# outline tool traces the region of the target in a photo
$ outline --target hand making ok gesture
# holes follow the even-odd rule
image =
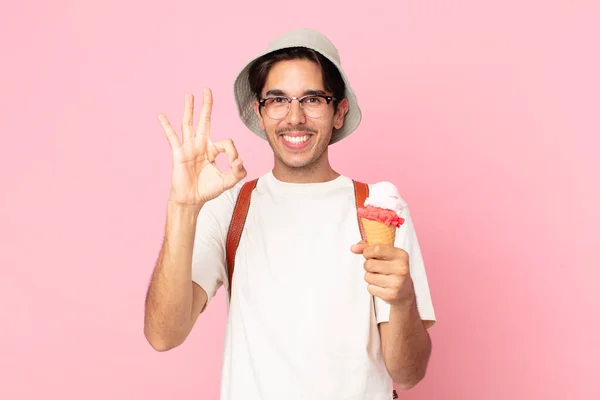
[[[201,205],[215,198],[235,185],[245,177],[247,173],[231,139],[214,142],[210,140],[210,122],[212,107],[212,94],[210,89],[204,89],[202,107],[196,132],[194,134],[193,123],[194,97],[190,94],[186,95],[184,113],[182,121],[182,140],[180,141],[177,134],[164,114],[159,114],[158,118],[165,132],[171,148],[173,157],[172,182],[170,196],[170,201],[180,205]],[[223,172],[218,169],[215,163],[215,158],[222,152],[226,153],[231,172]]]

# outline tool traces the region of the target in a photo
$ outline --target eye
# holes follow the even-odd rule
[[[305,102],[308,103],[317,104],[321,102],[321,98],[320,98],[316,96],[306,97]]]
[[[273,99],[273,102],[278,103],[287,102],[287,99],[284,97],[278,96]]]

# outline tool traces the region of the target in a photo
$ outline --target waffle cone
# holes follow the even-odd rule
[[[388,227],[386,224],[371,220],[363,218],[361,218],[365,233],[365,238],[369,245],[382,244],[394,244],[396,232],[396,227],[392,225]]]

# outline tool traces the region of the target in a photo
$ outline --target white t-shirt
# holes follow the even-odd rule
[[[391,400],[393,390],[392,383],[384,364],[377,324],[389,319],[389,305],[369,294],[364,277],[364,257],[351,252],[350,247],[361,240],[352,180],[344,175],[326,183],[298,184],[281,182],[270,171],[260,178],[251,198],[250,206],[236,256],[231,300],[228,304],[228,317],[224,345],[221,390],[221,400],[287,400],[298,399]],[[228,285],[225,253],[227,232],[233,211],[242,183],[206,204],[199,214],[193,255],[192,280],[205,289],[210,300],[222,285]],[[416,291],[418,308],[422,319],[435,321],[435,317],[420,249],[408,208],[404,207],[403,216],[406,222],[398,229],[395,246],[409,252],[410,268]]]

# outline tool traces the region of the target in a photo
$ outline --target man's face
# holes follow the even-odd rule
[[[342,99],[335,113],[332,102],[328,105],[321,116],[314,118],[306,115],[297,100],[293,100],[290,106],[289,113],[281,119],[274,119],[269,117],[264,109],[258,112],[258,102],[255,102],[255,111],[259,117],[261,129],[265,131],[269,143],[272,148],[277,161],[289,168],[301,168],[312,167],[324,158],[331,138],[333,128],[338,129],[342,127],[344,116],[347,111],[347,99]],[[275,95],[293,97],[299,97],[309,94],[319,93],[332,96],[332,93],[325,91],[321,69],[317,64],[309,60],[299,59],[276,62],[271,68],[261,94],[263,98]]]

